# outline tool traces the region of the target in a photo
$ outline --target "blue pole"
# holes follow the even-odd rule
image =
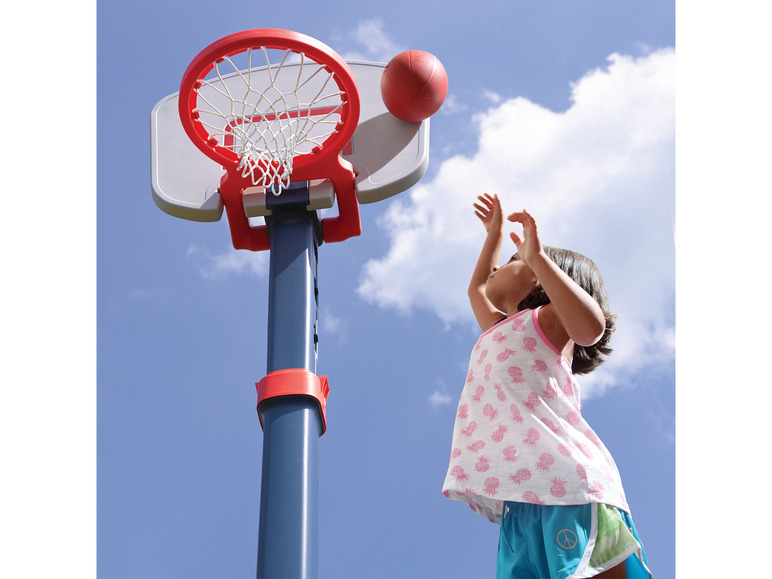
[[[318,441],[324,430],[318,402],[309,396],[283,396],[264,400],[259,407],[264,434],[258,546],[257,579],[312,579],[318,575]],[[315,214],[306,212],[307,186],[286,190],[276,199],[280,206],[272,209],[274,216],[270,219],[271,243],[270,255],[267,372],[299,367],[316,373],[317,349],[316,345],[317,301],[316,275],[317,267],[317,223]]]

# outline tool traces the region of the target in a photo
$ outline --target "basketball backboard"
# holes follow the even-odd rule
[[[390,114],[384,105],[380,91],[381,76],[386,64],[360,61],[348,61],[357,83],[360,97],[360,114],[358,126],[350,142],[341,152],[341,156],[352,163],[356,176],[357,200],[362,204],[383,200],[408,189],[419,181],[427,169],[429,148],[429,119],[416,123],[403,122]],[[174,93],[159,101],[151,111],[151,182],[154,201],[166,213],[184,219],[204,222],[219,221],[223,211],[223,203],[219,193],[220,180],[224,173],[222,167],[202,153],[191,141],[183,128],[179,115],[179,93]],[[320,180],[310,182],[310,210],[333,207],[335,192],[330,181]],[[243,197],[245,212],[248,217],[267,216],[264,187],[252,187],[245,190]],[[221,82],[221,89],[227,93],[229,83],[239,83],[238,72],[212,81],[216,85]],[[267,66],[249,70],[252,75],[265,73]],[[310,115],[325,114],[323,110],[310,110]],[[287,63],[285,67],[301,66],[300,63]]]

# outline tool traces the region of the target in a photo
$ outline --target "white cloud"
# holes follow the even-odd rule
[[[393,57],[408,49],[389,37],[383,30],[383,23],[381,19],[376,18],[361,21],[351,34],[351,39],[356,43],[357,47],[341,52],[341,56],[347,60],[362,60],[382,62],[389,62]]]
[[[674,200],[675,54],[671,48],[637,58],[612,54],[606,66],[591,71],[572,85],[572,104],[565,112],[553,112],[523,98],[506,99],[473,117],[479,135],[476,150],[441,161],[432,180],[423,182],[389,206],[380,223],[390,239],[389,253],[366,264],[358,291],[363,298],[382,307],[409,311],[415,307],[430,310],[447,324],[473,324],[466,297],[466,286],[485,233],[470,207],[477,192],[498,193],[507,212],[527,208],[536,216],[544,243],[567,247],[590,256],[602,270],[614,311],[620,314],[612,358],[585,381],[584,398],[599,394],[612,385],[624,384],[623,375],[661,359],[672,360],[674,269],[673,215]],[[503,252],[514,253],[514,245],[506,244]]]
[[[434,406],[438,406],[450,404],[454,400],[447,393],[441,392],[437,390],[433,392],[429,398],[430,405]]]
[[[491,91],[487,89],[482,89],[482,95],[484,99],[492,103],[497,104],[501,103],[502,99],[502,96],[495,92]]]
[[[462,103],[456,96],[452,94],[448,94],[438,114],[448,115],[455,114],[468,110],[468,106]]]
[[[129,295],[130,301],[155,301],[164,296],[165,292],[163,289],[155,289],[151,290],[138,288],[131,291]]]
[[[319,328],[320,338],[328,336],[335,336],[339,344],[344,343],[347,337],[349,324],[348,320],[335,316],[327,305],[320,308],[319,317]]]
[[[219,279],[231,274],[241,275],[246,274],[256,274],[260,276],[268,275],[269,265],[269,252],[257,252],[229,249],[219,254],[214,254],[204,247],[192,244],[187,251],[187,257],[193,261],[202,277],[209,279]]]

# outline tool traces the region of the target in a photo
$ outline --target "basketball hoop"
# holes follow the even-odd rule
[[[359,121],[360,105],[358,89],[352,72],[344,60],[329,47],[310,37],[296,32],[274,29],[254,29],[226,36],[207,47],[191,62],[182,79],[179,96],[179,113],[184,130],[195,146],[227,171],[220,181],[220,191],[227,213],[234,246],[238,249],[263,250],[270,247],[266,226],[251,227],[244,211],[242,195],[247,187],[262,187],[278,196],[293,182],[328,179],[333,183],[338,205],[338,216],[322,219],[323,241],[336,242],[361,234],[361,229],[353,166],[339,154],[350,141]],[[252,74],[256,68],[268,69],[268,74]],[[225,77],[235,78],[236,82],[223,83]]]

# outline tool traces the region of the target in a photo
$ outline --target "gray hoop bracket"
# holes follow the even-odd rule
[[[299,368],[278,370],[271,372],[256,384],[257,392],[257,411],[262,429],[263,423],[260,408],[261,403],[271,398],[286,396],[310,396],[318,402],[320,414],[322,419],[322,435],[326,430],[326,405],[329,392],[329,386],[326,376],[317,376],[308,370]]]

